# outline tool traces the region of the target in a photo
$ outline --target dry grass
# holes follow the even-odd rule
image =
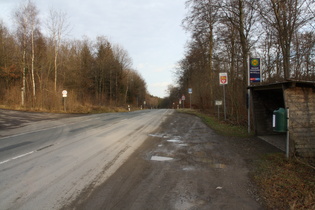
[[[63,109],[48,109],[36,107],[23,107],[16,105],[17,106],[10,105],[12,106],[4,105],[0,105],[0,109],[6,109],[22,111],[41,112],[60,113],[71,113],[90,114],[104,113],[117,112],[125,112],[129,111],[126,108],[122,107],[118,107],[100,106],[96,106],[88,105],[84,106],[80,105],[72,106],[70,109],[68,106],[65,112]]]
[[[201,118],[207,125],[218,133],[225,136],[233,136],[238,137],[245,138],[249,137],[253,135],[253,133],[249,134],[248,133],[247,127],[237,125],[233,125],[227,122],[221,121],[220,121],[215,117],[213,117],[199,111],[191,109],[181,109],[178,111],[183,112],[189,114],[193,114]]]
[[[287,160],[283,154],[273,154],[265,157],[259,162],[253,176],[254,180],[259,187],[261,196],[263,196],[269,209],[315,209],[315,172],[314,168],[296,161],[296,159]]]

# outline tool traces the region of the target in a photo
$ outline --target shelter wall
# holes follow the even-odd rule
[[[293,88],[289,88],[284,90],[285,102],[286,107],[289,107],[290,113],[290,121],[289,125],[290,141],[292,147],[289,147],[294,151],[290,151],[296,153],[300,156],[307,157],[315,157],[315,88],[299,87],[295,87]]]

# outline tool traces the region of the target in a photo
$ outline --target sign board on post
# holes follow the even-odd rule
[[[67,94],[67,90],[63,90],[62,92],[63,100],[64,110],[66,113],[66,100]]]
[[[183,108],[185,108],[185,95],[183,94],[181,99],[183,102]]]
[[[224,85],[228,84],[228,78],[227,73],[219,73],[219,77],[220,85]]]
[[[216,106],[221,106],[222,104],[222,100],[216,100],[215,103]]]
[[[220,85],[224,86],[223,87],[223,93],[224,97],[223,95],[224,103],[223,101],[224,105],[224,118],[226,121],[226,110],[225,95],[225,85],[229,84],[228,83],[228,77],[227,73],[219,73],[219,77]]]
[[[63,90],[62,93],[62,95],[64,98],[67,97],[67,90]]]
[[[192,88],[188,88],[188,92],[190,96],[190,110],[191,108],[191,98],[192,92]]]
[[[250,58],[249,63],[250,64],[249,67],[249,77],[250,83],[259,82],[261,82],[261,78],[260,63],[260,58]]]

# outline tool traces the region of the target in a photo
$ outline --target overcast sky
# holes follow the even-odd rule
[[[147,83],[149,93],[156,96],[165,97],[167,86],[174,83],[173,72],[178,61],[183,58],[184,50],[188,35],[181,27],[181,23],[187,12],[185,8],[185,0],[52,0],[33,0],[40,12],[40,18],[42,21],[42,29],[44,26],[44,18],[47,18],[50,8],[67,13],[69,23],[71,27],[71,31],[68,38],[81,39],[86,36],[92,40],[95,40],[97,36],[106,36],[111,43],[121,45],[129,54],[133,61],[133,68],[139,72]],[[12,13],[26,0],[0,0],[0,17],[9,29],[12,25]]]

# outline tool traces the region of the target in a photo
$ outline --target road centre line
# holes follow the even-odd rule
[[[31,151],[31,152],[26,153],[12,158],[5,160],[1,162],[0,161],[0,165],[1,165],[10,161],[18,159],[26,156],[29,155],[33,154],[35,151]]]
[[[65,124],[56,126],[33,131],[17,134],[9,136],[7,136],[0,138],[0,140],[3,139],[14,137],[15,137],[27,134],[39,132],[47,130],[61,127],[65,126],[69,126],[69,125],[77,123],[78,122],[72,122],[74,123]],[[28,152],[14,157],[0,162],[0,165],[10,162],[10,161],[18,159],[32,154],[36,152],[47,148],[53,146],[53,144],[52,144],[39,149]],[[124,119],[120,120],[116,123],[113,124],[108,127],[110,127],[118,123],[119,123],[129,120],[127,119]],[[84,121],[90,121],[93,119],[88,119]],[[145,113],[141,114],[144,115]]]

